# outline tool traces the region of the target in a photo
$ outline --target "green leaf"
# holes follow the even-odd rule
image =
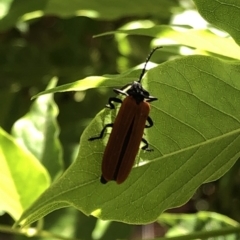
[[[76,81],[72,83],[67,84],[48,89],[39,93],[32,98],[35,98],[45,94],[61,92],[74,91],[83,91],[88,89],[97,88],[102,88],[111,87],[122,86],[122,84],[126,84],[133,81],[137,80],[142,70],[131,70],[133,71],[128,71],[120,75],[113,75],[93,76],[87,77],[81,80]],[[149,70],[149,65],[148,68]]]
[[[0,177],[1,181],[0,182],[0,202],[1,210],[5,211],[11,215],[14,219],[18,219],[24,210],[32,204],[36,199],[50,184],[50,180],[47,172],[33,155],[29,152],[18,145],[15,140],[2,129],[0,127],[0,170],[1,168]]]
[[[239,59],[240,51],[239,46],[234,42],[232,38],[226,38],[220,37],[214,34],[208,30],[200,30],[190,29],[182,27],[175,27],[164,25],[156,26],[149,28],[143,28],[123,30],[114,31],[100,34],[96,36],[103,36],[112,34],[123,33],[130,35],[138,35],[149,36],[153,37],[158,38],[156,42],[158,46],[166,43],[166,40],[171,40],[171,45],[173,42],[175,43],[199,49],[230,58]]]
[[[239,46],[240,44],[240,33],[239,35],[240,28],[239,30],[240,22],[240,4],[239,0],[220,0],[222,1],[214,0],[194,0],[195,3],[200,14],[209,22],[224,30],[230,34],[238,44]]]
[[[29,112],[15,123],[12,130],[14,136],[22,146],[26,147],[37,159],[41,161],[47,169],[54,180],[62,171],[63,166],[62,155],[62,150],[59,139],[59,129],[56,120],[58,113],[58,109],[53,99],[53,94],[50,95],[42,96],[37,99],[33,104]],[[49,88],[56,86],[57,80],[53,79],[50,83],[48,87]]]
[[[151,116],[155,124],[152,129],[147,129],[145,133],[150,145],[154,148],[154,152],[141,152],[136,162],[141,161],[139,166],[135,166],[126,181],[119,186],[114,182],[110,182],[105,185],[100,183],[102,154],[108,138],[108,133],[103,140],[89,142],[87,138],[97,135],[105,124],[113,121],[116,111],[105,109],[98,114],[81,136],[79,152],[77,159],[57,181],[23,214],[19,222],[26,221],[25,225],[33,222],[58,208],[73,206],[88,215],[91,214],[102,219],[114,220],[134,224],[140,224],[155,221],[164,210],[181,205],[190,199],[196,190],[201,184],[218,179],[231,168],[240,156],[239,148],[240,144],[240,101],[239,62],[224,61],[213,57],[201,56],[189,56],[164,63],[148,71],[143,80],[143,85],[150,90],[151,95],[158,97],[158,101],[152,102]]]
[[[70,5],[68,1],[54,0],[40,0],[36,1],[28,0],[13,0],[11,6],[8,11],[3,14],[4,18],[1,19],[0,26],[0,30],[4,30],[16,24],[20,20],[24,21],[40,17],[44,15],[55,15],[61,17],[84,16],[91,18],[104,19],[108,20],[132,16],[145,16],[149,14],[158,16],[160,14],[169,16],[171,12],[171,8],[176,4],[168,0],[150,0],[147,2],[143,0],[139,0],[137,3],[132,1],[124,0],[120,0],[116,3],[114,3],[110,0],[103,0],[100,2],[97,0],[86,1],[84,0],[72,0]]]
[[[166,225],[171,227],[168,227],[168,231],[164,238],[161,238],[162,240],[167,239],[182,239],[186,240],[187,239],[208,239],[212,238],[222,240],[223,236],[228,235],[224,239],[239,239],[239,231],[240,227],[239,223],[223,215],[217,213],[211,212],[205,212],[203,211],[195,214],[174,214],[164,213],[158,218],[158,222],[162,225]]]
[[[6,16],[13,1],[14,0],[3,0],[5,1],[1,1],[0,17],[1,20],[4,16]]]

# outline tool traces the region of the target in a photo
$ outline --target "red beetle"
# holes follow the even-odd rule
[[[109,98],[109,104],[106,106],[113,110],[115,107],[113,102],[122,103],[119,111],[116,117],[115,122],[105,125],[99,136],[90,138],[89,141],[91,141],[102,138],[106,128],[111,127],[112,129],[107,145],[104,152],[102,163],[102,173],[100,181],[104,184],[109,181],[113,180],[120,184],[124,182],[128,176],[134,164],[136,156],[138,152],[141,141],[145,144],[141,149],[148,151],[153,151],[148,148],[148,144],[147,140],[143,138],[144,128],[148,128],[153,126],[153,120],[149,117],[150,107],[149,103],[158,99],[156,97],[150,96],[149,92],[144,89],[141,84],[141,81],[146,69],[146,66],[152,55],[155,51],[160,48],[160,46],[153,49],[146,60],[145,65],[139,78],[139,80],[125,86],[120,89],[113,89],[117,94],[121,94],[127,96],[124,100],[114,97]],[[145,125],[147,121],[149,125]]]

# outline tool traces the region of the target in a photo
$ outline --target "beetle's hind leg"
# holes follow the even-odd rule
[[[149,145],[146,139],[144,138],[143,137],[141,141],[146,144],[140,149],[147,151],[153,151],[153,149],[149,148]]]

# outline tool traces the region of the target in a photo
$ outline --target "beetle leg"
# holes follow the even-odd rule
[[[146,139],[142,138],[142,142],[146,144],[140,149],[147,151],[152,151],[154,150],[149,148],[148,149],[149,145]]]
[[[153,151],[153,149],[148,148],[149,145],[146,139],[142,138],[142,142],[146,144],[140,149],[147,151]],[[149,115],[147,119],[148,125],[145,125],[145,128],[149,128],[153,126],[153,122],[151,118],[150,119]]]
[[[113,91],[118,94],[121,94],[125,96],[128,96],[128,93],[125,91],[121,89],[123,88],[119,89],[114,89]]]
[[[151,118],[148,116],[147,121],[149,125],[145,125],[145,128],[149,128],[153,126],[153,122]]]
[[[98,139],[101,139],[102,138],[105,131],[108,127],[112,127],[111,128],[113,127],[113,123],[112,123],[105,125],[101,132],[100,131],[100,135],[98,136],[89,138],[88,140],[91,141]]]
[[[153,96],[149,96],[146,98],[146,102],[151,102],[159,99]]]
[[[110,97],[108,101],[108,104],[105,106],[111,109],[115,109],[115,107],[113,103],[113,102],[122,103],[122,100],[118,98],[114,97]]]

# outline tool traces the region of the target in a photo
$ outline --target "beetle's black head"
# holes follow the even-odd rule
[[[148,99],[149,95],[150,95],[148,91],[147,91],[142,87],[141,83],[140,83],[136,81],[134,81],[131,86],[126,92],[129,96],[131,96],[135,99],[137,103],[144,101],[144,99]]]
[[[153,101],[158,99],[152,96],[150,96],[149,92],[142,87],[141,83],[140,83],[136,81],[134,81],[131,86],[126,92],[129,96],[131,96],[135,99],[137,103],[139,103],[145,100],[148,102]]]

